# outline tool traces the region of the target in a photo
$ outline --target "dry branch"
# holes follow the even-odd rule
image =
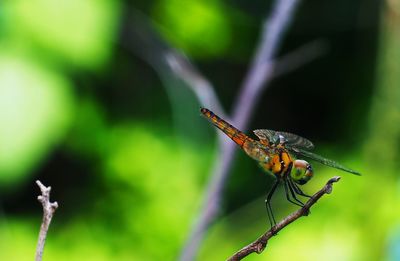
[[[265,248],[268,242],[268,240],[274,236],[281,230],[294,221],[303,216],[307,216],[311,207],[325,194],[330,194],[332,190],[332,184],[340,180],[340,176],[335,176],[329,180],[323,188],[316,193],[307,201],[303,207],[289,215],[262,235],[257,240],[241,249],[228,259],[228,261],[236,261],[241,260],[250,254],[255,253],[260,254]]]
[[[39,187],[41,191],[41,195],[38,196],[38,201],[42,204],[43,210],[43,216],[42,223],[40,229],[39,236],[36,253],[35,261],[41,261],[42,259],[43,251],[48,230],[50,224],[54,213],[55,211],[58,207],[58,203],[56,202],[51,203],[50,200],[50,195],[51,187],[45,187],[38,179],[36,182]]]

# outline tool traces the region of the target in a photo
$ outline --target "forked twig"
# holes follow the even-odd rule
[[[255,241],[241,249],[228,259],[228,261],[236,261],[241,260],[250,254],[255,253],[260,254],[265,249],[269,239],[276,235],[278,232],[294,221],[303,216],[307,216],[311,207],[325,194],[330,194],[332,190],[332,184],[340,180],[340,176],[335,176],[329,180],[323,188],[317,192],[307,201],[303,207],[292,213],[285,218],[266,232]]]
[[[41,261],[42,259],[43,251],[48,230],[50,224],[54,213],[55,211],[58,207],[58,203],[56,202],[51,203],[50,200],[50,195],[51,187],[46,187],[38,180],[37,179],[36,183],[39,187],[41,191],[41,195],[38,196],[38,201],[42,204],[43,210],[43,216],[42,223],[40,229],[38,242],[36,252],[35,261]]]

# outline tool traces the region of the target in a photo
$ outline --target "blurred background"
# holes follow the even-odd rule
[[[200,103],[191,89],[168,70],[162,55],[170,47],[185,55],[213,85],[224,110],[231,112],[260,37],[263,22],[271,11],[272,1],[175,0],[133,1],[89,0],[85,1],[15,0],[0,3],[0,260],[33,260],[42,214],[41,204],[36,200],[39,190],[34,182],[38,179],[52,187],[51,198],[60,204],[51,225],[44,252],[44,260],[177,260],[199,214],[211,169],[219,152],[214,128],[199,115]],[[312,42],[318,55],[310,61],[273,79],[256,106],[248,129],[266,128],[296,133],[313,141],[317,152],[361,172],[363,176],[359,177],[314,163],[315,178],[302,188],[310,195],[321,188],[331,176],[342,175],[332,194],[322,198],[311,211],[311,215],[290,225],[270,241],[264,253],[251,255],[246,260],[400,260],[400,179],[399,172],[400,146],[400,2],[395,0],[380,1],[311,0],[300,3],[279,48],[278,58]],[[206,234],[195,260],[223,260],[255,239],[269,227],[264,200],[273,180],[242,152],[236,154],[224,191],[219,215]],[[275,214],[278,220],[296,209],[280,190],[272,197]]]

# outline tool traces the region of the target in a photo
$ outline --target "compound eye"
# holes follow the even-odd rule
[[[312,168],[310,164],[307,162],[303,160],[297,160],[294,162],[294,166],[291,173],[291,177],[295,183],[302,185],[306,183],[312,178],[313,174]]]

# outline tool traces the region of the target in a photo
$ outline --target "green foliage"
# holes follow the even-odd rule
[[[105,164],[103,176],[99,176],[98,179],[104,178],[105,186],[103,193],[98,194],[95,201],[88,212],[76,213],[74,219],[60,225],[56,217],[62,214],[62,205],[55,215],[55,221],[52,225],[45,251],[45,258],[51,260],[113,260],[151,260],[174,259],[177,255],[199,205],[202,186],[198,181],[205,172],[203,168],[210,159],[203,150],[203,157],[199,152],[188,146],[183,149],[175,139],[161,134],[160,130],[154,131],[146,124],[127,124],[114,127],[109,133],[108,144],[109,153],[104,160]],[[24,220],[0,227],[0,240],[8,241],[12,238],[21,238],[16,247],[22,247],[26,250],[35,245],[37,229],[28,230],[24,227],[34,227],[40,220]],[[4,244],[0,243],[0,250],[3,256],[11,260],[26,260],[18,258],[14,245]],[[26,254],[31,260],[31,255]]]
[[[156,7],[154,12],[158,27],[163,36],[176,46],[184,51],[191,56],[204,58],[216,56],[219,56],[225,52],[230,44],[231,32],[229,17],[222,7],[222,4],[217,1],[201,1],[197,0],[193,1],[177,0],[161,0]]]
[[[5,27],[7,27],[8,37],[7,41],[16,41],[24,48],[34,48],[42,56],[46,56],[50,55],[63,64],[70,64],[85,68],[97,68],[102,65],[110,55],[117,24],[119,11],[119,5],[117,1],[101,0],[90,0],[86,1],[72,0],[66,1],[36,0],[29,1],[19,0],[14,1],[6,1]]]
[[[38,229],[34,222],[31,220],[26,219],[22,220],[14,217],[11,221],[5,221],[4,219],[0,220],[0,248],[1,258],[5,260],[12,260],[25,261],[32,260],[34,256],[38,233]],[[14,242],[11,245],[10,242]]]
[[[107,149],[109,127],[107,122],[105,113],[103,107],[93,98],[87,97],[83,97],[75,103],[75,108],[78,113],[75,116],[73,125],[66,140],[66,147],[75,154],[88,159],[98,160],[100,158],[104,157]]]
[[[107,160],[106,174],[107,182],[115,188],[111,194],[112,200],[102,203],[102,207],[106,208],[114,202],[118,202],[113,208],[108,207],[110,212],[104,213],[106,217],[119,212],[118,222],[121,229],[126,232],[128,237],[135,242],[134,252],[141,253],[151,259],[157,260],[167,256],[174,257],[186,235],[185,231],[189,228],[190,221],[198,207],[201,188],[197,181],[201,174],[200,169],[201,158],[199,154],[189,149],[181,150],[176,140],[166,137],[158,131],[154,132],[149,127],[138,125],[116,127],[111,133],[109,151],[111,152]]]
[[[0,167],[0,184],[4,185],[18,181],[25,176],[29,174],[57,143],[63,136],[71,121],[73,109],[73,100],[70,83],[60,74],[51,71],[26,57],[22,57],[14,54],[7,54],[3,51],[0,55]]]

